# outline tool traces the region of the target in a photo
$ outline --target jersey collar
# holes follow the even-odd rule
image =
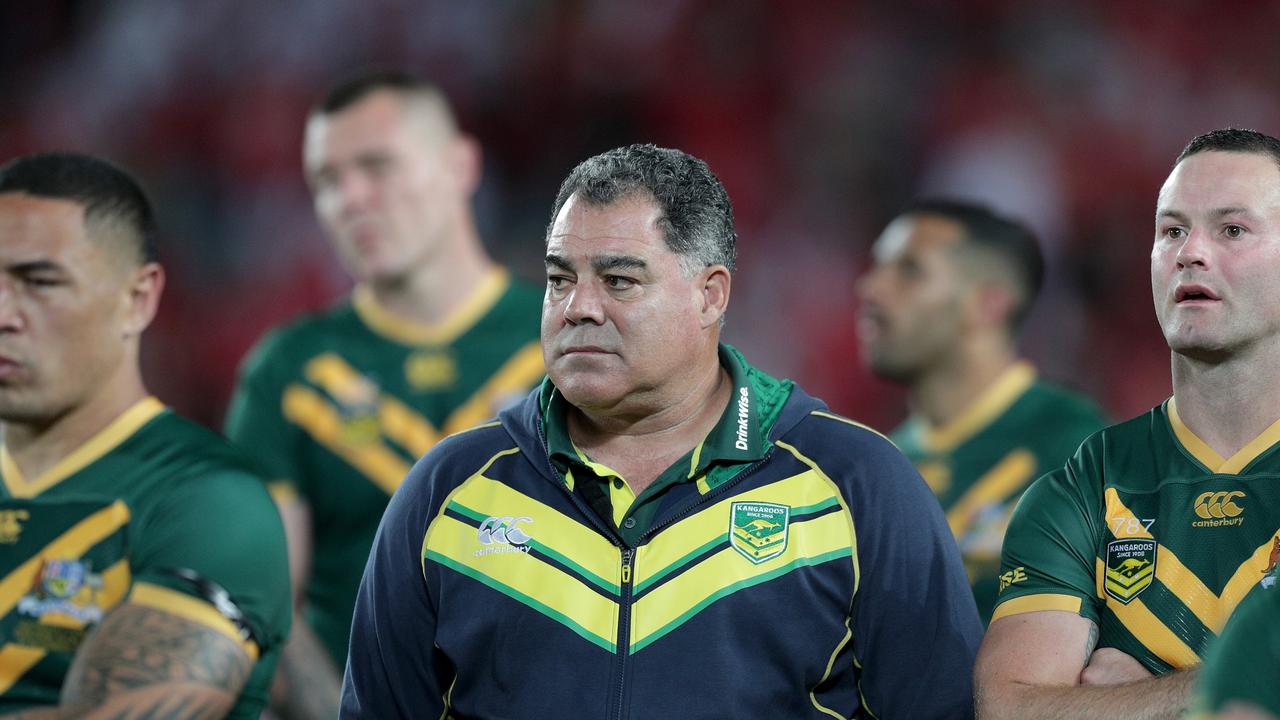
[[[1177,411],[1175,398],[1171,397],[1165,403],[1167,419],[1177,441],[1194,459],[1202,464],[1211,472],[1218,474],[1237,474],[1265,452],[1280,442],[1280,420],[1276,421],[1229,458],[1224,458],[1201,439],[1183,422]]]
[[[932,453],[945,453],[966,442],[993,422],[1012,406],[1035,382],[1038,373],[1029,361],[1019,360],[1007,369],[954,419],[938,427],[933,427],[922,417],[913,418],[911,423],[918,436],[920,446]]]
[[[152,395],[140,400],[66,456],[39,477],[27,480],[5,446],[0,446],[0,475],[11,496],[18,498],[32,498],[88,466],[113,450],[151,420],[165,410],[164,404]]]
[[[498,301],[510,286],[510,275],[505,269],[495,266],[484,277],[477,288],[454,310],[442,322],[431,324],[415,322],[396,315],[376,301],[371,288],[363,284],[356,286],[352,293],[352,306],[359,319],[374,332],[396,342],[408,345],[447,345],[475,325]]]

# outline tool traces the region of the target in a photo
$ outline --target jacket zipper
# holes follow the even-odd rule
[[[646,541],[658,532],[692,514],[697,510],[723,495],[731,488],[739,484],[766,463],[774,451],[772,445],[766,452],[765,456],[735,476],[674,515],[659,523],[652,526],[642,534],[639,541]]]
[[[618,720],[624,718],[625,696],[626,663],[629,652],[629,632],[632,592],[632,579],[635,549],[624,546],[621,550],[621,589],[617,647],[619,657],[617,686],[618,690],[618,701],[614,717]]]

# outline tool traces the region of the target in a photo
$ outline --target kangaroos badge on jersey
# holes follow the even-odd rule
[[[759,564],[780,555],[785,551],[787,543],[790,506],[770,503],[752,502],[734,502],[731,506],[730,539],[732,547],[754,563]]]
[[[1110,542],[1107,546],[1104,588],[1107,594],[1126,605],[1151,584],[1156,562],[1156,541],[1151,539],[1124,539]]]

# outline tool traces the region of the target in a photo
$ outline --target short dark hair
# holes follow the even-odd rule
[[[86,225],[96,221],[109,221],[122,224],[129,232],[142,264],[158,260],[152,206],[138,182],[125,170],[106,160],[84,154],[67,152],[49,152],[20,157],[0,166],[0,193],[24,193],[39,197],[70,200],[83,206]]]
[[[349,108],[375,92],[386,90],[400,95],[424,97],[438,103],[451,124],[454,120],[448,101],[439,87],[408,71],[401,69],[365,69],[345,76],[331,87],[313,109],[312,115],[330,115]]]
[[[547,235],[564,205],[575,194],[593,205],[607,205],[633,193],[644,193],[655,200],[661,212],[659,223],[668,249],[685,259],[685,269],[689,271],[719,264],[733,271],[736,258],[736,235],[731,201],[723,185],[704,161],[679,150],[659,147],[652,144],[634,144],[597,155],[577,165],[562,184],[555,200]]]
[[[1201,152],[1215,151],[1260,154],[1269,156],[1280,166],[1280,140],[1272,136],[1251,129],[1229,128],[1221,128],[1204,133],[1193,138],[1182,151],[1174,162],[1175,166],[1188,157]]]
[[[1016,333],[1028,315],[1044,283],[1045,263],[1040,246],[1034,233],[1023,224],[995,212],[987,206],[973,202],[940,198],[926,198],[914,202],[902,212],[902,216],[937,215],[958,223],[963,229],[966,243],[995,255],[1003,260],[1011,272],[1011,279],[1021,291],[1021,298],[1011,311],[1010,330]]]

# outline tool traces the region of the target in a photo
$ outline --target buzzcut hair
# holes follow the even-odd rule
[[[1010,331],[1016,334],[1026,319],[1043,285],[1045,272],[1045,263],[1039,242],[1033,232],[1023,224],[997,213],[987,206],[979,203],[943,198],[924,198],[911,203],[899,216],[935,215],[954,221],[963,228],[965,242],[975,248],[990,253],[1000,259],[1009,270],[1006,274],[1020,292],[1020,297],[1010,313]]]
[[[390,91],[404,98],[422,101],[438,110],[448,129],[456,129],[456,119],[447,98],[438,86],[411,72],[401,69],[380,69],[361,70],[344,77],[332,86],[312,109],[311,115],[331,115],[342,111],[356,104],[375,92]]]
[[[1251,129],[1229,128],[1221,128],[1204,133],[1193,138],[1175,159],[1175,166],[1191,155],[1203,152],[1214,151],[1259,154],[1268,156],[1280,167],[1280,139]]]
[[[73,201],[83,206],[85,226],[100,222],[114,223],[124,228],[141,264],[159,260],[155,237],[155,224],[152,206],[140,185],[129,173],[111,162],[85,154],[66,152],[49,152],[20,157],[0,166],[0,193],[25,193],[33,196]]]
[[[722,183],[703,160],[676,149],[661,148],[651,144],[636,144],[614,149],[587,159],[574,168],[562,184],[555,200],[547,233],[548,238],[562,207],[575,195],[592,205],[604,206],[636,193],[652,198],[661,210],[658,224],[668,248],[680,257],[683,268],[689,276],[706,267],[720,264],[732,272],[736,259],[736,234],[731,201]]]

